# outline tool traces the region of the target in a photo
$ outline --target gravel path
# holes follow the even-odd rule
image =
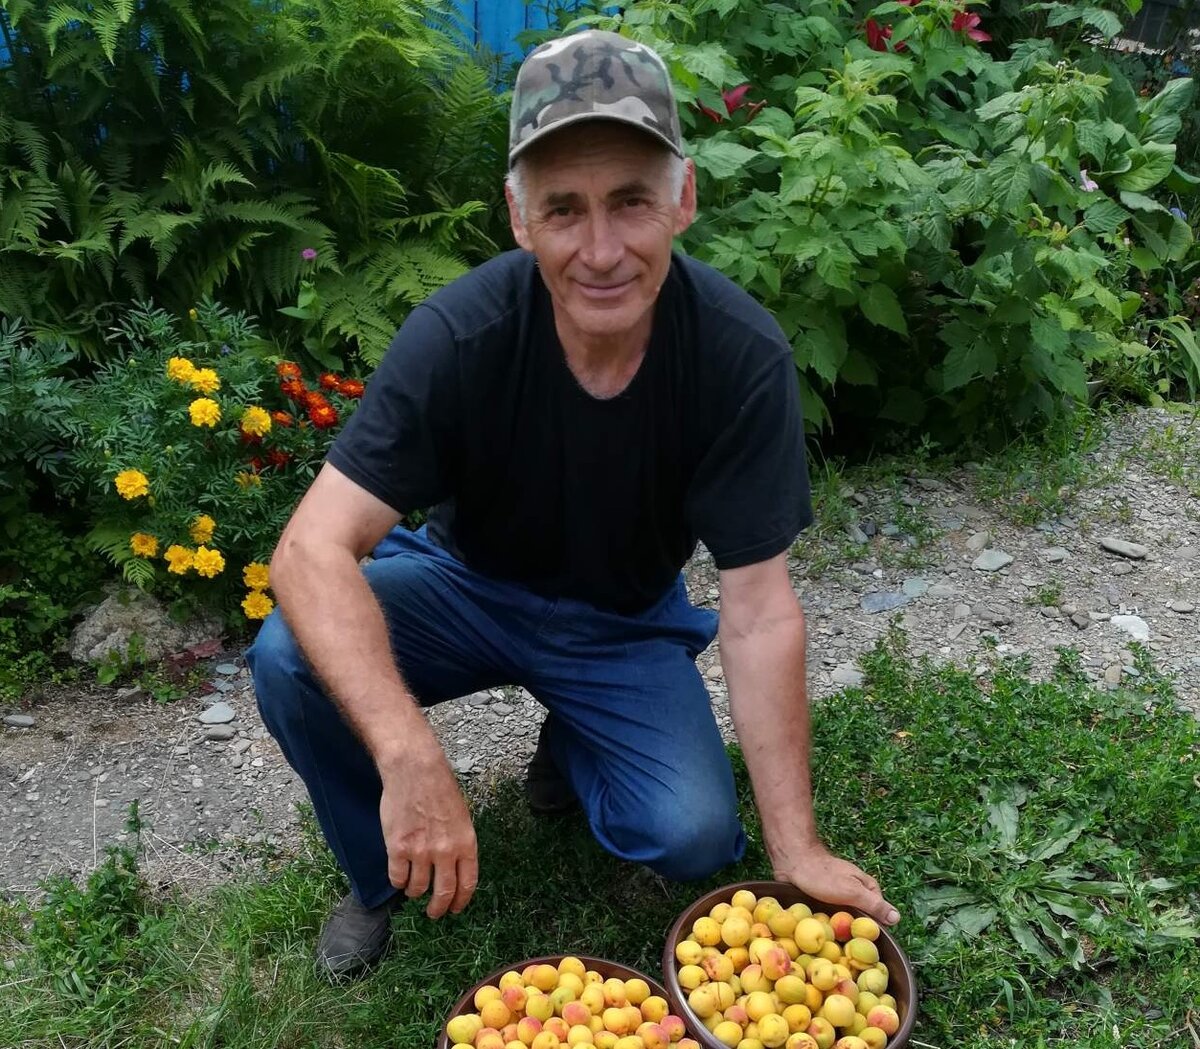
[[[1138,673],[1130,643],[1141,636],[1158,669],[1176,679],[1179,703],[1200,715],[1200,498],[1200,425],[1195,416],[1148,409],[1122,416],[1089,459],[1094,482],[1076,496],[1068,515],[1029,527],[1014,525],[1001,507],[983,497],[972,469],[907,477],[897,505],[895,489],[842,492],[856,506],[860,521],[844,535],[803,542],[792,572],[809,619],[810,693],[818,698],[861,679],[856,662],[899,617],[913,651],[965,666],[983,666],[997,655],[1024,655],[1038,677],[1055,665],[1058,645],[1076,647],[1090,676],[1104,688]],[[248,674],[236,652],[213,660],[205,688],[184,701],[162,706],[139,690],[50,690],[34,706],[10,713],[0,734],[0,894],[29,893],[49,873],[86,874],[104,854],[105,845],[122,839],[128,803],[137,799],[145,822],[146,872],[151,880],[194,888],[209,885],[260,864],[264,850],[287,849],[296,836],[303,789],[258,721]],[[502,689],[443,704],[429,715],[449,757],[471,791],[481,792],[494,778],[518,773],[532,752],[541,716],[540,706],[519,689]],[[688,567],[689,588],[696,603],[716,604],[716,572],[702,553]],[[716,646],[700,657],[723,731],[732,736]],[[228,706],[211,725],[198,720],[218,702]]]

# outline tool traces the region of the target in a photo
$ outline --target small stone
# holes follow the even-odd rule
[[[1194,603],[1186,601],[1170,601],[1167,606],[1170,610],[1180,614],[1189,614],[1195,611],[1196,607]]]
[[[965,544],[967,549],[972,552],[978,554],[987,548],[991,540],[990,532],[982,531],[973,533],[967,540]]]
[[[946,583],[936,583],[930,587],[926,594],[933,598],[947,598],[955,596],[957,591],[955,587]]]
[[[1146,546],[1130,542],[1113,537],[1100,537],[1099,544],[1102,548],[1123,557],[1139,560],[1146,558],[1149,552]]]
[[[705,677],[710,680],[720,680],[723,676],[723,670],[720,664],[713,664],[705,673]]]
[[[1053,606],[1042,606],[1040,611],[1043,616],[1047,618],[1056,619],[1061,618],[1061,613],[1059,609]]]
[[[963,602],[955,606],[952,615],[955,620],[965,620],[971,615],[971,607]]]
[[[1083,630],[1088,628],[1091,624],[1091,618],[1086,613],[1080,612],[1075,612],[1069,616],[1071,620],[1078,629]]]
[[[1200,556],[1200,547],[1185,546],[1178,549],[1175,556],[1181,560],[1191,560]]]
[[[452,764],[456,773],[461,774],[467,774],[475,767],[475,759],[467,755],[454,759]]]
[[[966,621],[959,621],[951,624],[948,629],[947,634],[949,640],[957,640],[965,630],[967,625]]]
[[[1150,637],[1150,627],[1141,617],[1134,615],[1116,615],[1111,617],[1110,622],[1115,626],[1131,635],[1136,641],[1148,641]]]
[[[856,523],[852,523],[846,526],[846,532],[851,541],[858,545],[866,545],[869,541],[869,537]]]
[[[889,522],[884,524],[880,529],[881,534],[888,537],[894,537],[900,534],[900,527],[894,523]]]
[[[198,789],[204,787],[204,781],[201,777],[197,776],[198,777],[193,777],[191,783],[192,787]]]
[[[916,485],[927,491],[940,491],[944,486],[940,481],[930,478],[918,477],[914,479]]]
[[[220,664],[215,667],[215,672],[222,675],[229,676],[234,676],[239,673],[239,669],[235,664],[229,663]]]
[[[235,690],[236,686],[233,682],[226,680],[221,680],[214,682],[213,687],[215,690],[223,694]]]
[[[228,723],[235,719],[236,713],[230,705],[224,702],[216,702],[198,715],[198,719],[202,724],[213,725]]]
[[[831,679],[833,683],[841,686],[852,687],[861,686],[864,680],[864,674],[852,663],[847,662],[838,665],[831,673]]]
[[[233,742],[230,749],[235,754],[240,755],[251,747],[251,741],[243,738],[239,738]]]
[[[102,798],[97,798],[94,803],[94,806],[99,808],[108,807],[110,804],[110,800]]]
[[[877,591],[863,595],[859,602],[861,609],[869,613],[876,613],[893,610],[905,605],[912,600],[910,596],[902,592]]]
[[[16,728],[31,728],[35,726],[36,722],[35,718],[29,715],[21,714],[6,715],[3,720],[5,725]]]
[[[496,714],[502,717],[505,717],[512,714],[515,709],[512,705],[504,702],[497,702],[492,704],[490,709]]]
[[[232,740],[236,735],[236,730],[231,724],[219,723],[207,725],[203,732],[204,738],[208,741],[222,742]]]
[[[998,571],[1012,562],[1013,558],[1009,553],[995,549],[986,549],[972,562],[972,567],[979,571],[992,572]]]
[[[1041,557],[1046,561],[1052,563],[1060,562],[1067,559],[1071,556],[1069,551],[1065,548],[1060,546],[1045,547],[1041,552]]]
[[[905,580],[902,584],[902,592],[912,598],[918,598],[924,595],[930,588],[930,582],[925,579],[916,577]]]
[[[1120,684],[1122,673],[1122,668],[1120,664],[1111,664],[1105,669],[1103,677],[1105,683],[1111,686],[1116,686]]]

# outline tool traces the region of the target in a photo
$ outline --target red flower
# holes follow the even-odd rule
[[[965,32],[968,37],[977,42],[986,42],[992,39],[990,35],[977,27],[982,23],[979,15],[973,12],[959,11],[954,17],[951,26],[952,31]]]
[[[285,411],[278,410],[270,412],[273,422],[282,427],[288,427],[292,426],[294,421],[292,415]]]
[[[249,464],[252,473],[257,474],[261,472],[264,465],[263,460],[259,457],[255,456],[250,459]]]
[[[921,0],[897,0],[895,1],[904,6],[916,6]]]
[[[345,379],[338,385],[337,392],[346,397],[357,399],[363,396],[365,389],[364,383],[360,380],[352,379]]]
[[[281,382],[280,387],[283,393],[291,399],[302,403],[309,392],[303,382],[298,379],[290,378]]]
[[[889,44],[894,28],[890,26],[881,26],[875,19],[868,19],[865,24],[868,45],[871,49],[882,52],[889,51]],[[907,50],[907,46],[902,40],[890,49],[897,53],[902,53]]]
[[[320,391],[306,391],[302,399],[303,406],[308,409],[319,407],[328,407],[329,403],[326,397]]]
[[[338,386],[341,380],[337,375],[331,372],[327,372],[320,375],[318,382],[321,388],[328,390],[335,390]]]
[[[267,452],[267,460],[268,464],[277,469],[282,469],[291,461],[292,457],[289,453],[277,448],[273,448]]]
[[[328,403],[310,405],[308,409],[308,416],[314,426],[319,429],[327,429],[337,425],[339,421],[338,412]]]
[[[260,445],[262,442],[262,436],[248,432],[243,428],[239,427],[239,436],[242,444],[248,446]]]
[[[747,108],[747,121],[751,120],[765,104],[765,100],[754,103],[748,103],[744,98],[753,85],[747,83],[722,93],[722,97],[727,114],[731,117],[738,109]],[[698,102],[696,107],[705,115],[715,122],[720,123],[724,118],[716,111]]]
[[[276,367],[277,375],[281,378],[287,380],[302,380],[302,373],[300,367],[295,363],[287,361],[283,361],[278,363]]]

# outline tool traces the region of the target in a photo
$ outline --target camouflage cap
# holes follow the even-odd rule
[[[680,126],[669,75],[663,59],[649,47],[615,33],[589,30],[544,43],[529,54],[518,71],[510,113],[509,166],[530,145],[558,129],[578,122],[601,119],[626,123],[650,134],[678,156],[683,157]]]

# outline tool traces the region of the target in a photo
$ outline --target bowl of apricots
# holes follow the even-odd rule
[[[536,958],[504,967],[486,976],[460,998],[443,1027],[437,1049],[572,1049],[577,1046],[604,1049],[701,1049],[682,1018],[671,1011],[666,989],[658,982],[624,965],[592,957],[559,955]]]
[[[911,967],[896,939],[869,916],[821,904],[786,882],[764,881],[732,884],[707,893],[681,914],[669,931],[662,962],[669,1003],[703,1049],[901,1049],[908,1044],[916,1019],[917,991]]]

